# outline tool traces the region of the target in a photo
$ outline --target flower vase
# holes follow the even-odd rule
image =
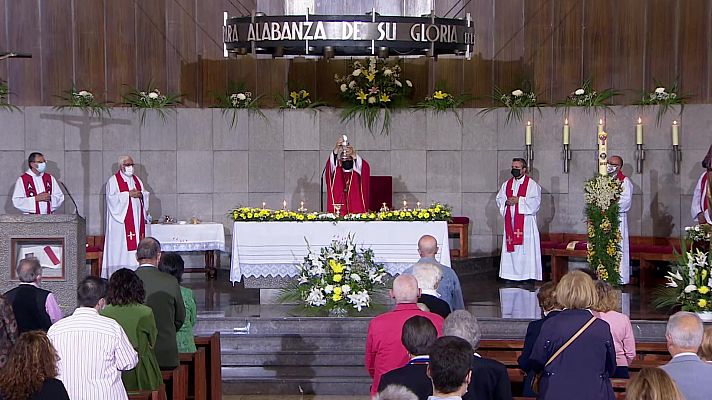
[[[329,317],[333,317],[342,318],[347,316],[347,310],[346,310],[342,308],[334,308],[329,310],[329,314],[328,312]]]
[[[703,322],[712,322],[712,311],[702,311],[696,313],[700,318]]]

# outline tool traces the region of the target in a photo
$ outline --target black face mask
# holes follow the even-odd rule
[[[519,169],[513,168],[512,170],[511,168],[511,173],[514,178],[519,178],[521,175],[521,169]]]
[[[354,160],[342,160],[341,165],[344,170],[348,171],[353,169]]]

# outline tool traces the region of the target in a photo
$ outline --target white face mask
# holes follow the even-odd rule
[[[607,164],[607,172],[608,174],[612,174],[616,173],[617,167],[609,164],[608,166]]]
[[[127,166],[125,167],[124,168],[124,173],[125,175],[130,177],[133,176],[134,172],[134,167],[132,166]]]
[[[43,163],[37,163],[36,170],[37,168],[38,172],[43,173],[45,171],[46,167],[46,162],[41,162]]]

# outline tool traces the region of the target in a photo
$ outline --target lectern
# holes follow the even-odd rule
[[[42,267],[42,288],[52,291],[66,316],[76,308],[76,291],[78,283],[87,275],[85,264],[85,219],[77,215],[55,214],[57,215],[0,215],[0,289],[3,293],[15,287],[19,282],[15,271],[18,261],[23,258],[34,257],[38,258]]]

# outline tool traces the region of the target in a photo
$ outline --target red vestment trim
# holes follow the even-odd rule
[[[710,194],[708,184],[707,186],[709,173],[704,174],[701,182],[700,193],[700,202],[701,209],[704,214],[709,208],[710,204]]]
[[[518,203],[514,205],[515,210],[514,223],[512,226],[512,221],[511,206],[506,206],[505,219],[505,224],[506,246],[507,252],[514,252],[514,245],[523,245],[524,231],[524,215],[519,213],[519,205]],[[527,189],[529,181],[529,177],[525,175],[524,180],[518,189],[517,196],[521,198],[526,196]],[[512,189],[515,178],[510,178],[507,183],[506,190],[506,194],[507,198],[513,197],[513,189]]]
[[[140,199],[140,215],[139,222],[140,220],[139,234],[136,235],[133,212],[132,200],[129,196],[128,209],[124,221],[126,242],[128,251],[133,251],[137,250],[137,243],[145,237],[145,231],[144,208],[143,199]],[[119,171],[115,175],[120,193],[121,192],[129,192],[128,183],[123,180]],[[135,185],[135,189],[142,192],[142,188],[140,182],[136,176],[132,176]]]
[[[342,204],[340,215],[345,215],[351,213],[365,213],[368,209],[365,199],[369,199],[370,187],[370,165],[363,159],[361,163],[361,173],[356,173],[355,169],[350,172],[344,172],[340,165],[340,161],[337,161],[335,171],[331,172],[331,160],[327,160],[326,171],[325,177],[327,186],[327,211],[333,214],[334,210],[333,204]]]
[[[24,173],[21,177],[26,197],[35,197],[38,193],[34,186],[34,181],[32,176],[28,173]],[[43,185],[45,186],[45,191],[51,195],[52,193],[52,182],[51,175],[45,172],[42,176]],[[40,202],[35,202],[36,209],[34,214],[40,214]],[[48,203],[48,214],[51,214],[51,199]]]
[[[617,173],[616,178],[622,183],[624,181],[625,177],[625,175],[619,170]]]

